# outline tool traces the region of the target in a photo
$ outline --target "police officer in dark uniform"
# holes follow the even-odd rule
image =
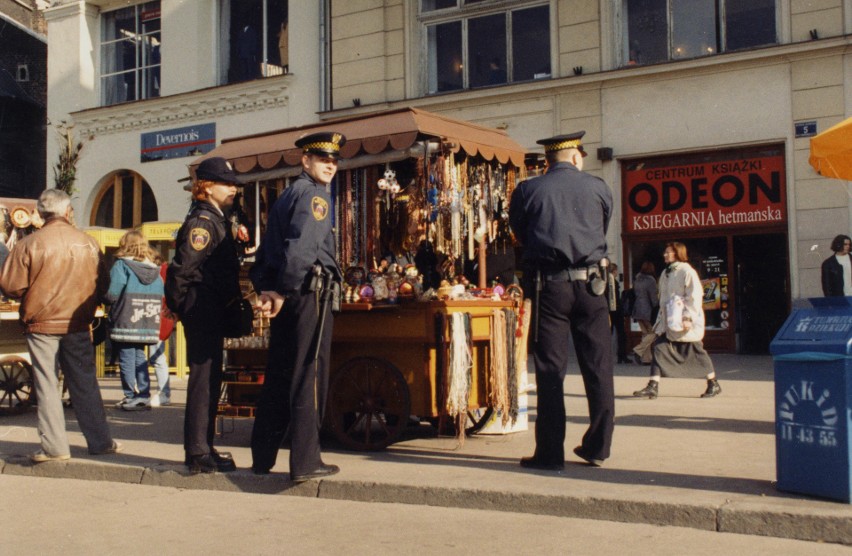
[[[234,471],[236,465],[229,453],[215,451],[213,444],[223,366],[223,342],[226,305],[242,297],[239,282],[240,265],[236,245],[230,231],[230,224],[225,213],[232,205],[240,183],[230,164],[220,156],[203,160],[197,168],[192,188],[193,206],[177,234],[175,255],[167,270],[165,293],[167,306],[182,320],[186,340],[190,374],[188,383],[184,430],[185,463],[191,474]]]
[[[564,467],[564,444],[566,425],[563,384],[568,362],[568,334],[572,336],[585,388],[590,414],[590,424],[575,454],[591,465],[598,466],[609,456],[614,423],[613,368],[608,305],[604,292],[606,281],[607,232],[612,210],[612,192],[605,182],[582,171],[585,152],[580,141],[585,131],[537,141],[544,146],[548,168],[545,175],[522,182],[512,194],[510,209],[510,225],[523,247],[524,273],[528,292],[533,292],[534,305],[533,322],[534,359],[537,383],[538,411],[535,427],[536,446],[535,455],[521,459],[522,467],[557,471]]]
[[[251,278],[256,290],[260,292],[257,308],[272,318],[268,365],[258,405],[251,441],[254,473],[267,474],[276,463],[277,454],[289,424],[290,436],[290,478],[295,482],[332,475],[339,471],[338,466],[325,464],[321,459],[319,434],[328,391],[332,319],[330,293],[342,280],[342,274],[335,257],[335,241],[332,228],[329,186],[336,172],[340,148],[345,142],[345,136],[332,132],[321,132],[302,137],[295,144],[303,150],[301,174],[276,201],[269,215],[267,231],[251,271]]]

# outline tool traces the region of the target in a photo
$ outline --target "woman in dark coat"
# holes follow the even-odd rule
[[[650,364],[652,360],[652,347],[657,334],[653,331],[654,311],[659,305],[659,298],[655,273],[655,268],[652,262],[644,261],[639,272],[634,279],[633,286],[635,294],[635,301],[631,317],[639,324],[642,335],[641,341],[633,350],[635,363],[642,364]]]
[[[849,251],[852,247],[852,239],[845,235],[837,235],[831,243],[831,249],[835,253],[822,263],[821,274],[822,289],[825,297],[846,296],[852,295],[852,256]]]

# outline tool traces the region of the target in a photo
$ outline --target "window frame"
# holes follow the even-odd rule
[[[775,38],[773,42],[733,49],[728,49],[728,28],[726,0],[714,0],[713,4],[716,12],[714,20],[714,32],[716,36],[715,52],[689,57],[674,57],[673,32],[675,24],[672,4],[677,0],[664,0],[666,4],[666,59],[649,62],[635,64],[641,66],[699,59],[722,54],[778,45],[782,43],[782,32],[783,0],[773,0],[775,16]],[[630,63],[629,4],[631,0],[622,0],[619,4],[621,22],[619,56],[619,67],[628,67],[634,65]]]
[[[553,29],[554,8],[552,0],[470,0],[456,0],[456,6],[426,11],[422,10],[422,0],[416,0],[415,12],[418,28],[420,32],[419,49],[421,65],[420,78],[420,90],[424,96],[428,96],[476,90],[487,87],[502,86],[551,78],[554,74],[553,46],[554,42]],[[548,41],[547,57],[549,61],[550,70],[547,77],[518,81],[514,80],[513,31],[513,13],[519,11],[546,6],[548,13],[548,23],[547,27]],[[504,83],[480,85],[471,88],[469,34],[469,26],[470,20],[495,15],[503,15],[505,19],[505,69],[506,79]],[[435,90],[430,89],[431,76],[430,72],[429,41],[430,27],[459,21],[461,25],[461,62],[463,67],[461,88],[440,91],[436,85]]]
[[[98,46],[98,78],[99,100],[100,106],[110,106],[152,98],[159,98],[160,94],[162,74],[161,69],[161,58],[155,63],[150,63],[150,54],[145,52],[145,41],[154,36],[158,42],[155,46],[161,50],[162,46],[162,0],[148,0],[139,3],[102,12],[99,19],[100,27],[100,36]],[[105,65],[109,61],[104,51],[111,46],[120,45],[125,38],[107,38],[107,18],[114,17],[119,11],[133,9],[134,29],[134,64],[132,69],[122,68],[116,71],[105,71]],[[134,85],[133,98],[126,98],[122,100],[113,101],[108,98],[108,87],[104,85],[108,79],[131,73],[134,79]],[[150,5],[150,10],[156,10],[157,16],[151,20],[157,19],[161,22],[155,31],[144,32],[143,8]],[[148,95],[148,74],[151,78],[159,81],[156,95]]]
[[[157,221],[159,217],[159,210],[157,203],[156,196],[147,181],[139,174],[131,170],[120,170],[115,172],[103,182],[94,200],[90,214],[90,225],[107,227],[119,229],[133,229],[147,222]],[[107,212],[111,215],[112,222],[100,221],[101,205],[109,200],[113,203],[111,207],[106,207]],[[131,203],[130,212],[131,226],[122,228],[125,204]],[[131,200],[124,199],[124,187],[126,178],[130,178]],[[146,212],[153,212],[153,219],[143,220]],[[152,205],[144,206],[146,199],[151,201]]]

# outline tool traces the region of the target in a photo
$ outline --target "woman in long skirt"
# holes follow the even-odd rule
[[[634,392],[634,396],[653,399],[658,397],[660,376],[705,377],[707,382],[706,390],[700,397],[709,398],[721,393],[712,362],[703,345],[705,321],[702,304],[703,290],[698,274],[688,263],[686,246],[678,242],[667,243],[664,253],[664,261],[667,266],[659,279],[660,308],[654,329],[658,337],[654,343],[649,383],[645,388]]]

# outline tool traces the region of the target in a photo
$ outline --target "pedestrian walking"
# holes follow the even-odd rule
[[[821,264],[821,279],[822,289],[825,297],[852,296],[852,255],[850,251],[852,247],[852,239],[846,235],[836,235],[831,244],[831,248],[834,253]]]
[[[634,293],[634,301],[632,317],[640,326],[641,336],[640,343],[633,348],[633,356],[636,364],[651,364],[653,358],[652,349],[653,344],[657,337],[654,331],[653,325],[659,305],[659,297],[654,264],[650,261],[644,261],[634,279],[633,285]]]
[[[118,351],[119,368],[124,398],[117,404],[117,408],[128,411],[151,410],[150,382],[147,357],[145,351],[146,347],[159,342],[160,316],[164,287],[159,268],[152,259],[152,249],[143,234],[132,229],[120,238],[115,261],[110,271],[110,284],[105,301],[111,305],[109,316],[109,334],[113,349]]]
[[[41,448],[29,457],[35,463],[70,459],[70,447],[65,429],[64,411],[58,381],[60,365],[73,402],[73,409],[91,455],[113,454],[122,450],[121,444],[113,440],[106,419],[106,415],[97,379],[90,327],[94,319],[96,309],[105,296],[109,281],[103,256],[95,239],[71,225],[72,211],[70,196],[61,190],[47,189],[39,197],[36,209],[45,223],[41,229],[17,242],[8,257],[0,274],[0,288],[6,296],[22,300],[20,314],[33,366],[38,415],[38,429]]]
[[[217,451],[213,446],[223,369],[223,344],[226,328],[226,306],[242,297],[239,281],[240,265],[236,247],[225,212],[231,207],[240,183],[229,162],[220,157],[212,157],[202,161],[197,167],[192,186],[193,205],[177,234],[175,255],[168,268],[165,292],[167,306],[183,323],[190,374],[188,382],[184,429],[185,462],[191,474],[234,471],[236,467],[231,454]]]
[[[158,385],[158,393],[151,396],[151,407],[157,407],[171,405],[171,386],[170,373],[166,351],[166,340],[170,337],[176,324],[172,314],[165,305],[164,297],[161,306],[159,335],[157,343],[148,347],[148,364],[154,367]],[[162,257],[157,251],[153,251],[154,262],[160,266],[160,276],[164,283],[167,275],[168,263],[162,262]]]
[[[257,474],[266,474],[274,467],[279,449],[288,427],[290,432],[290,478],[295,482],[332,475],[339,472],[338,466],[325,464],[322,459],[319,434],[326,402],[329,378],[330,351],[333,323],[331,293],[342,282],[342,274],[335,257],[335,241],[332,228],[329,185],[337,171],[339,152],[346,140],[342,133],[320,132],[303,137],[295,143],[303,150],[302,162],[303,172],[276,201],[269,216],[267,231],[250,274],[255,288],[260,293],[257,308],[271,318],[268,365],[258,405],[251,441],[253,462],[252,469]]]
[[[563,469],[566,420],[563,384],[568,362],[568,335],[572,336],[589,406],[590,424],[574,453],[591,465],[598,466],[609,457],[614,426],[613,366],[608,303],[605,293],[607,279],[606,260],[607,246],[606,235],[612,212],[612,192],[605,182],[582,171],[585,153],[581,141],[584,131],[537,141],[544,146],[548,168],[546,174],[520,183],[512,195],[509,214],[511,227],[522,245],[526,291],[533,292],[534,305],[532,329],[538,398],[538,412],[535,428],[536,447],[534,455],[520,460],[523,467],[550,470]]]
[[[617,363],[621,364],[630,362],[627,357],[626,338],[626,334],[624,326],[624,316],[623,307],[621,299],[621,284],[618,274],[618,265],[612,262],[608,267],[607,296],[610,315],[611,333],[615,333],[617,350]]]
[[[705,321],[703,309],[703,289],[698,274],[688,262],[686,246],[678,241],[666,244],[663,259],[667,266],[659,279],[660,309],[653,331],[658,336],[653,345],[653,357],[648,385],[644,389],[633,392],[635,397],[658,398],[660,376],[704,376],[707,382],[706,391],[700,395],[704,399],[721,394],[721,388],[716,378],[713,363],[703,346]]]

